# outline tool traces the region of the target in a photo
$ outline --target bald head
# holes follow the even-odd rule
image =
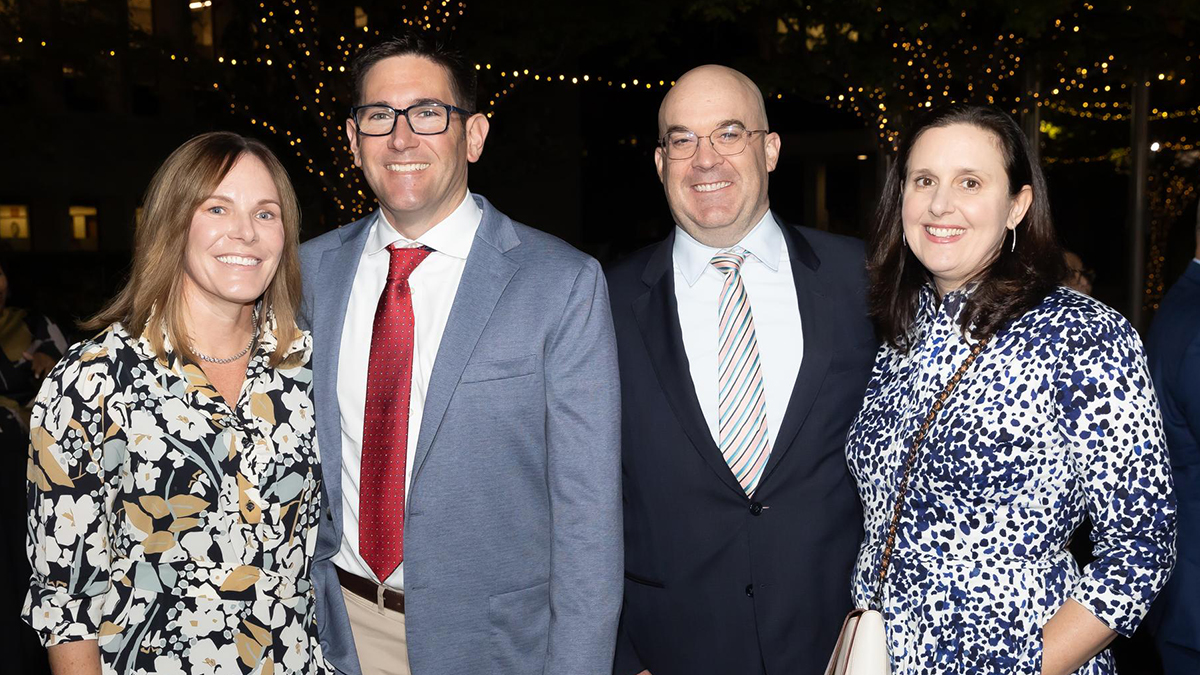
[[[660,137],[669,129],[672,108],[691,107],[706,99],[720,98],[740,109],[744,109],[749,119],[740,120],[745,127],[751,129],[768,129],[764,98],[758,86],[741,72],[721,65],[710,64],[697,67],[683,74],[663,99],[658,114],[658,124]]]
[[[694,138],[691,147],[675,145],[673,154],[663,145],[656,149],[654,159],[670,208],[677,224],[701,243],[718,248],[733,246],[763,218],[769,209],[768,193],[768,174],[776,167],[780,146],[779,135],[769,132],[763,96],[757,86],[742,73],[720,65],[705,65],[684,73],[664,98],[659,110],[658,125],[660,137]]]

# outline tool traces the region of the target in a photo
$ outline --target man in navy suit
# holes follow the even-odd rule
[[[660,143],[654,158],[676,226],[666,240],[638,252],[608,271],[621,377],[625,537],[625,593],[614,671],[615,675],[818,675],[826,665],[844,615],[850,608],[850,575],[862,531],[860,504],[843,455],[846,431],[861,402],[877,346],[866,309],[863,246],[857,240],[784,224],[770,211],[767,185],[780,153],[780,136],[769,131],[762,94],[745,75],[721,66],[702,66],[682,76],[662,102],[658,120]]]
[[[1171,579],[1158,598],[1148,623],[1155,634],[1166,675],[1194,675],[1200,672],[1200,221],[1199,217],[1196,257],[1179,280],[1166,295],[1152,325],[1147,342],[1150,369],[1161,405],[1178,501],[1178,558]]]

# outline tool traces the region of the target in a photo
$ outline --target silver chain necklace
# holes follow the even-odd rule
[[[247,354],[253,346],[259,335],[258,312],[256,307],[253,316],[253,333],[249,342],[246,347],[236,354],[227,358],[217,358],[206,355],[200,352],[193,347],[193,353],[201,360],[215,364],[226,364],[234,362],[238,360]]]

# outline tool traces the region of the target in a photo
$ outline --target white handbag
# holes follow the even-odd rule
[[[850,612],[846,617],[837,643],[826,671],[826,675],[891,675],[891,670],[882,613],[872,610],[857,609]]]
[[[875,609],[855,609],[847,615],[824,675],[891,675],[891,667],[883,614]],[[939,411],[944,407],[945,402],[971,365],[989,341],[985,338],[973,346],[971,352],[956,372],[949,380],[933,405],[914,439],[906,458],[904,471],[897,490],[897,497],[877,576],[880,582],[870,607],[880,607],[881,596],[895,541],[896,532],[911,472],[919,447]]]

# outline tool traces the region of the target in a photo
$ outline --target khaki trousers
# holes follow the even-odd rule
[[[342,588],[345,603],[363,675],[411,675],[407,651],[404,614],[384,608]]]

